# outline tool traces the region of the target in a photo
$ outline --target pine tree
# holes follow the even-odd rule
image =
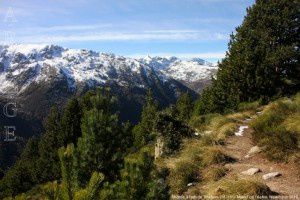
[[[256,0],[256,3],[251,7],[247,9],[247,14],[241,26],[236,29],[236,33],[231,35],[228,52],[224,60],[220,63],[216,78],[213,82],[212,87],[208,89],[204,95],[204,99],[198,102],[198,113],[207,112],[223,112],[230,109],[235,109],[240,102],[249,101],[254,101],[260,99],[268,101],[272,98],[294,94],[299,90],[300,70],[299,60],[300,54],[300,38],[299,1],[295,0],[276,0],[272,1],[262,0]],[[211,106],[209,109],[202,109],[206,105]]]
[[[58,152],[60,160],[61,167],[62,183],[61,190],[61,195],[62,199],[67,200],[72,200],[74,199],[75,191],[78,189],[77,170],[75,166],[76,165],[74,153],[74,146],[75,145],[71,144],[66,147],[65,149],[64,147],[60,148]]]
[[[171,154],[179,150],[181,143],[183,138],[191,136],[193,132],[187,125],[181,121],[169,115],[164,113],[160,113],[157,118],[155,122],[154,128],[154,132],[155,132],[157,136],[162,137],[163,141],[163,151],[165,155]]]
[[[132,154],[128,155],[125,159],[124,169],[122,169],[121,174],[121,180],[109,185],[110,184],[106,184],[100,193],[100,199],[106,200],[111,199],[122,199],[126,200],[137,199],[141,200],[146,199],[151,200],[162,199],[160,200],[169,199],[169,193],[167,185],[163,177],[157,172],[153,163],[154,159],[147,148],[143,148],[139,152]]]
[[[101,188],[101,183],[104,179],[103,174],[94,171],[88,184],[85,188],[80,188],[78,185],[78,180],[76,164],[76,158],[75,154],[76,150],[73,144],[69,144],[66,148],[63,147],[59,149],[58,153],[60,158],[61,170],[62,176],[61,185],[58,185],[56,181],[42,186],[44,195],[47,199],[60,200],[94,200],[98,199],[98,193],[100,186]]]
[[[60,116],[56,107],[53,107],[51,110],[49,115],[45,124],[45,132],[41,138],[39,145],[38,144],[39,149],[38,170],[40,171],[39,180],[40,183],[58,179],[60,177],[60,173],[59,159],[57,151],[63,144],[59,137],[58,136],[60,132]]]
[[[93,105],[91,109],[84,112],[82,123],[82,137],[78,139],[77,147],[78,151],[78,167],[81,184],[86,184],[91,175],[94,171],[100,171],[105,175],[107,179],[112,180],[118,175],[118,170],[123,156],[126,151],[127,137],[128,136],[124,129],[120,124],[116,114],[112,113],[112,109],[115,101],[114,98],[107,89],[98,89],[97,93],[90,99]]]
[[[148,143],[150,141],[154,139],[152,134],[154,126],[158,111],[158,107],[156,103],[154,102],[151,91],[148,91],[146,99],[146,102],[143,108],[141,116],[141,120],[139,124],[135,126],[133,130],[134,138],[134,146],[137,147],[141,147]]]
[[[178,119],[184,122],[188,122],[192,114],[194,106],[192,97],[191,96],[189,93],[184,93],[182,94],[181,94],[176,103],[176,105],[177,115]]]
[[[77,99],[76,98],[72,98],[68,103],[65,109],[64,110],[61,121],[61,131],[59,137],[60,137],[60,141],[63,142],[64,146],[65,146],[70,143],[72,143],[76,144],[77,140],[81,135],[81,125],[82,111],[79,103]]]

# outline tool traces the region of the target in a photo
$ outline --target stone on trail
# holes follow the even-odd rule
[[[260,111],[256,112],[257,115],[261,115],[262,113],[262,111]]]
[[[245,158],[249,158],[253,156],[253,155],[261,152],[262,150],[263,149],[257,146],[255,146],[251,148],[248,153],[245,157]]]
[[[188,182],[187,187],[190,187],[195,185],[195,183],[189,183]]]
[[[252,119],[250,116],[249,118],[245,118],[244,121],[245,122],[251,121]]]
[[[254,175],[260,172],[261,170],[258,168],[251,168],[247,170],[242,172],[242,174],[247,175]]]
[[[281,175],[281,173],[277,172],[273,172],[266,174],[261,177],[265,180],[266,180],[276,177],[282,176]]]

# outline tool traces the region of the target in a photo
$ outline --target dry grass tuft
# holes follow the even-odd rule
[[[204,152],[203,155],[203,159],[202,163],[204,167],[205,166],[216,164],[222,164],[230,162],[234,161],[232,160],[234,159],[230,157],[223,153],[223,152],[220,147],[216,146],[211,146],[213,147],[207,147]]]
[[[228,170],[227,168],[221,165],[219,166],[212,166],[206,169],[202,172],[203,174],[203,178],[206,182],[217,181],[219,180],[227,174]]]
[[[258,109],[261,105],[261,102],[260,101],[256,101],[254,102],[244,102],[239,104],[238,107],[238,111],[243,111],[254,110]]]
[[[268,187],[268,186],[254,179],[241,179],[234,178],[230,179],[225,179],[214,183],[210,185],[209,184],[208,193],[210,195],[214,195],[218,196],[223,195],[233,195],[231,199],[236,199],[239,197],[233,197],[236,195],[242,195],[246,196],[247,195],[252,196],[263,195],[268,196],[273,194],[273,193]]]
[[[267,158],[271,160],[282,161],[289,161],[291,156],[292,157],[300,151],[300,122],[300,95],[298,95],[292,99],[285,98],[274,102],[267,105],[263,111],[264,113],[251,122],[251,125],[254,130],[253,136],[254,140],[258,145],[266,147],[266,151]]]

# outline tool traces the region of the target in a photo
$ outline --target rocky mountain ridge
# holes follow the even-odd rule
[[[37,122],[41,121],[46,117],[49,110],[53,105],[63,106],[70,97],[75,96],[80,96],[90,89],[100,86],[109,86],[113,94],[117,96],[119,100],[121,115],[121,119],[136,122],[141,111],[145,96],[148,90],[152,90],[154,97],[161,107],[174,103],[181,92],[190,92],[195,98],[200,90],[209,83],[210,77],[216,72],[216,67],[200,59],[186,60],[184,61],[174,57],[166,58],[162,57],[130,58],[107,53],[102,53],[86,50],[69,49],[53,45],[29,45],[21,44],[17,45],[0,46],[0,107],[12,99],[18,104],[18,116],[10,120],[2,114],[0,117],[0,122],[7,124],[18,124],[18,127],[22,127],[22,135],[28,136],[35,132],[39,132],[36,125],[28,127],[29,122]]]
[[[141,74],[148,77],[153,71],[161,81],[165,82],[170,79],[174,79],[186,85],[204,81],[208,81],[214,74],[217,68],[201,59],[181,60],[175,57],[148,57],[139,59],[129,58],[112,54],[95,52],[94,51],[69,49],[53,45],[11,45],[9,46],[0,46],[0,80],[2,83],[0,87],[0,92],[3,93],[9,92],[12,88],[18,88],[18,92],[22,92],[31,84],[45,82],[49,81],[54,78],[62,78],[67,81],[69,90],[74,90],[80,85],[85,84],[90,87],[98,84],[102,84],[113,81],[117,83],[121,86],[128,84],[134,84],[135,86],[143,88],[145,86],[139,78]],[[195,91],[199,92],[203,88],[199,88]]]

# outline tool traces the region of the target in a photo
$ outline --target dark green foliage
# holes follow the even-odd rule
[[[37,181],[37,177],[38,172],[36,169],[38,154],[38,140],[37,140],[33,138],[29,140],[21,156],[21,160],[17,161],[13,167],[7,172],[3,178],[0,183],[0,198],[7,197],[5,196],[15,195],[21,192],[23,192],[30,189]]]
[[[90,98],[92,108],[85,111],[82,121],[82,137],[78,139],[77,148],[77,155],[79,174],[79,179],[83,185],[90,179],[91,174],[95,171],[100,171],[105,175],[107,179],[112,180],[117,176],[123,156],[126,152],[127,146],[130,142],[131,138],[128,132],[128,125],[124,127],[120,125],[117,114],[111,113],[115,102],[108,89],[101,90],[100,88],[95,95]]]
[[[78,186],[78,180],[76,162],[76,158],[75,154],[76,150],[73,144],[69,144],[66,148],[63,147],[59,149],[58,153],[59,155],[61,167],[61,173],[62,175],[61,184],[57,184],[57,181],[52,182],[46,184],[41,187],[41,191],[37,194],[43,195],[39,199],[67,200],[96,200],[98,196],[98,192],[101,186],[101,182],[105,179],[104,178],[103,174],[94,171],[88,183],[83,189]]]
[[[97,199],[94,195],[98,193],[102,179],[98,172],[102,172],[105,176],[106,181],[110,183],[120,180],[113,185],[123,184],[118,188],[123,190],[117,195],[125,195],[143,197],[147,199],[168,199],[167,189],[164,183],[160,182],[159,176],[154,169],[153,159],[150,155],[139,157],[137,161],[129,159],[125,162],[127,166],[121,171],[124,165],[124,157],[132,146],[133,141],[132,132],[132,127],[129,123],[121,124],[115,111],[115,99],[110,93],[109,89],[98,89],[97,91],[87,93],[79,103],[76,99],[71,100],[64,110],[61,118],[56,108],[53,108],[45,123],[45,132],[39,140],[29,141],[20,159],[0,183],[0,196],[3,197],[17,194],[31,189],[34,185],[41,184],[51,181],[56,181],[45,185],[44,190],[40,194],[62,199]],[[149,96],[142,119],[141,127],[151,134],[156,118],[157,107]],[[77,142],[76,145],[70,145],[66,148],[62,148],[67,142]],[[131,191],[127,191],[128,187],[128,181],[131,181],[133,187]],[[81,122],[81,126],[78,130],[78,122]],[[56,183],[61,181],[61,185]],[[57,152],[60,147],[59,155]]]
[[[153,132],[154,125],[158,111],[158,108],[152,97],[152,93],[149,91],[147,95],[146,102],[143,108],[143,110],[141,116],[141,120],[139,124],[135,126],[133,130],[134,140],[134,146],[137,147],[141,147],[145,145],[154,139]]]
[[[22,153],[20,158],[12,168],[7,172],[3,178],[0,183],[0,197],[5,196],[14,195],[25,191],[30,189],[36,184],[46,182],[52,180],[58,179],[60,177],[59,166],[59,159],[57,153],[57,149],[62,145],[58,139],[58,134],[60,130],[60,118],[57,110],[54,106],[51,111],[45,123],[45,128],[46,132],[42,136],[40,140],[34,139],[30,139]]]
[[[216,113],[209,113],[211,114],[202,115],[198,116],[194,115],[189,122],[189,125],[192,127],[197,128],[197,130],[202,130],[211,123],[214,118],[220,117],[223,115]]]
[[[78,187],[78,182],[77,178],[78,178],[77,174],[75,158],[74,153],[74,145],[73,144],[69,145],[68,145],[66,149],[64,148],[59,149],[58,154],[59,154],[61,174],[62,176],[62,191],[61,193],[62,199],[70,200],[74,199],[75,192]]]
[[[156,171],[153,162],[153,157],[149,153],[149,149],[141,149],[140,152],[127,156],[125,159],[124,169],[121,172],[121,180],[116,182],[110,185],[108,183],[100,193],[100,199],[110,200],[111,199],[122,199],[126,200],[137,199],[141,200],[146,199],[151,199],[155,200],[159,199],[163,200],[165,199],[169,199],[168,186],[167,188],[164,178],[166,177],[161,177],[161,174]]]
[[[215,87],[213,83],[212,86],[212,87],[204,89],[201,94],[199,99],[195,102],[194,113],[196,115],[201,115],[209,113],[218,112],[222,111],[224,106],[225,108],[226,106],[226,104],[225,103],[221,104],[221,102],[223,101],[225,102],[224,98],[222,101],[221,100],[221,99],[217,97],[217,93],[214,92],[215,88],[216,90],[216,85]],[[216,103],[218,100],[218,104]],[[215,82],[214,79],[213,82]]]
[[[72,98],[68,103],[65,109],[64,110],[61,121],[61,125],[60,140],[64,145],[65,146],[70,143],[76,143],[78,138],[81,136],[81,125],[82,111],[78,101],[76,98]]]
[[[241,102],[249,102],[261,99],[264,103],[272,98],[296,93],[299,88],[300,72],[299,58],[300,56],[300,38],[299,1],[295,0],[277,0],[271,1],[261,0],[257,0],[255,4],[247,10],[247,15],[244,20],[243,24],[236,29],[236,34],[232,35],[229,44],[229,49],[225,58],[219,65],[217,76],[213,81],[212,87],[204,91],[200,99],[196,105],[196,114],[202,114],[212,112],[222,112],[237,108],[237,105]]]
[[[51,111],[45,123],[45,132],[41,137],[39,141],[35,140],[35,146],[29,141],[20,159],[12,169],[6,174],[4,179],[0,183],[0,191],[1,197],[17,194],[28,190],[36,184],[48,182],[48,181],[59,180],[61,176],[59,159],[57,151],[61,147],[74,142],[78,147],[74,156],[74,168],[76,167],[81,184],[87,184],[90,178],[95,171],[103,171],[107,176],[107,180],[113,180],[118,176],[118,172],[122,165],[122,160],[128,149],[132,144],[131,127],[130,123],[120,124],[117,114],[114,114],[115,99],[110,94],[109,89],[99,90],[95,92],[89,92],[81,99],[80,103],[75,99],[70,100],[63,112],[62,119],[55,106]],[[76,144],[76,142],[82,131],[82,136]],[[82,111],[85,113],[82,118]]]
[[[38,155],[38,146],[39,140],[35,137],[33,137],[29,139],[25,147],[22,152],[21,157],[22,159],[26,159],[31,160],[36,159],[36,158]]]
[[[176,103],[177,118],[182,121],[184,122],[188,122],[188,121],[191,117],[193,110],[194,106],[192,96],[188,93],[183,93],[178,99]]]
[[[191,136],[193,132],[190,128],[181,121],[176,119],[175,119],[169,115],[168,114],[160,113],[157,118],[155,122],[154,130],[158,137],[162,137],[164,144],[164,148],[163,152],[166,154],[170,154],[179,149],[182,139],[185,137]]]
[[[1,137],[0,135],[0,179],[2,178],[4,174],[9,168],[17,159],[20,155],[26,143],[24,142],[22,138],[17,138],[17,140],[13,142],[10,142],[4,141],[4,137]],[[1,172],[2,170],[3,174],[1,176]],[[0,132],[2,131],[1,129]],[[0,125],[1,127],[1,123]]]
[[[91,97],[95,95],[95,91],[91,90],[87,92],[82,96],[82,98],[80,100],[80,104],[83,111],[90,110],[93,106],[91,99]]]
[[[53,107],[51,110],[46,122],[45,127],[46,131],[43,136],[42,136],[38,146],[39,146],[39,151],[38,168],[40,172],[39,177],[39,182],[41,183],[57,179],[60,177],[60,173],[59,169],[60,169],[58,156],[57,151],[63,144],[60,137],[59,138],[60,128],[60,117],[58,111],[56,107]]]

